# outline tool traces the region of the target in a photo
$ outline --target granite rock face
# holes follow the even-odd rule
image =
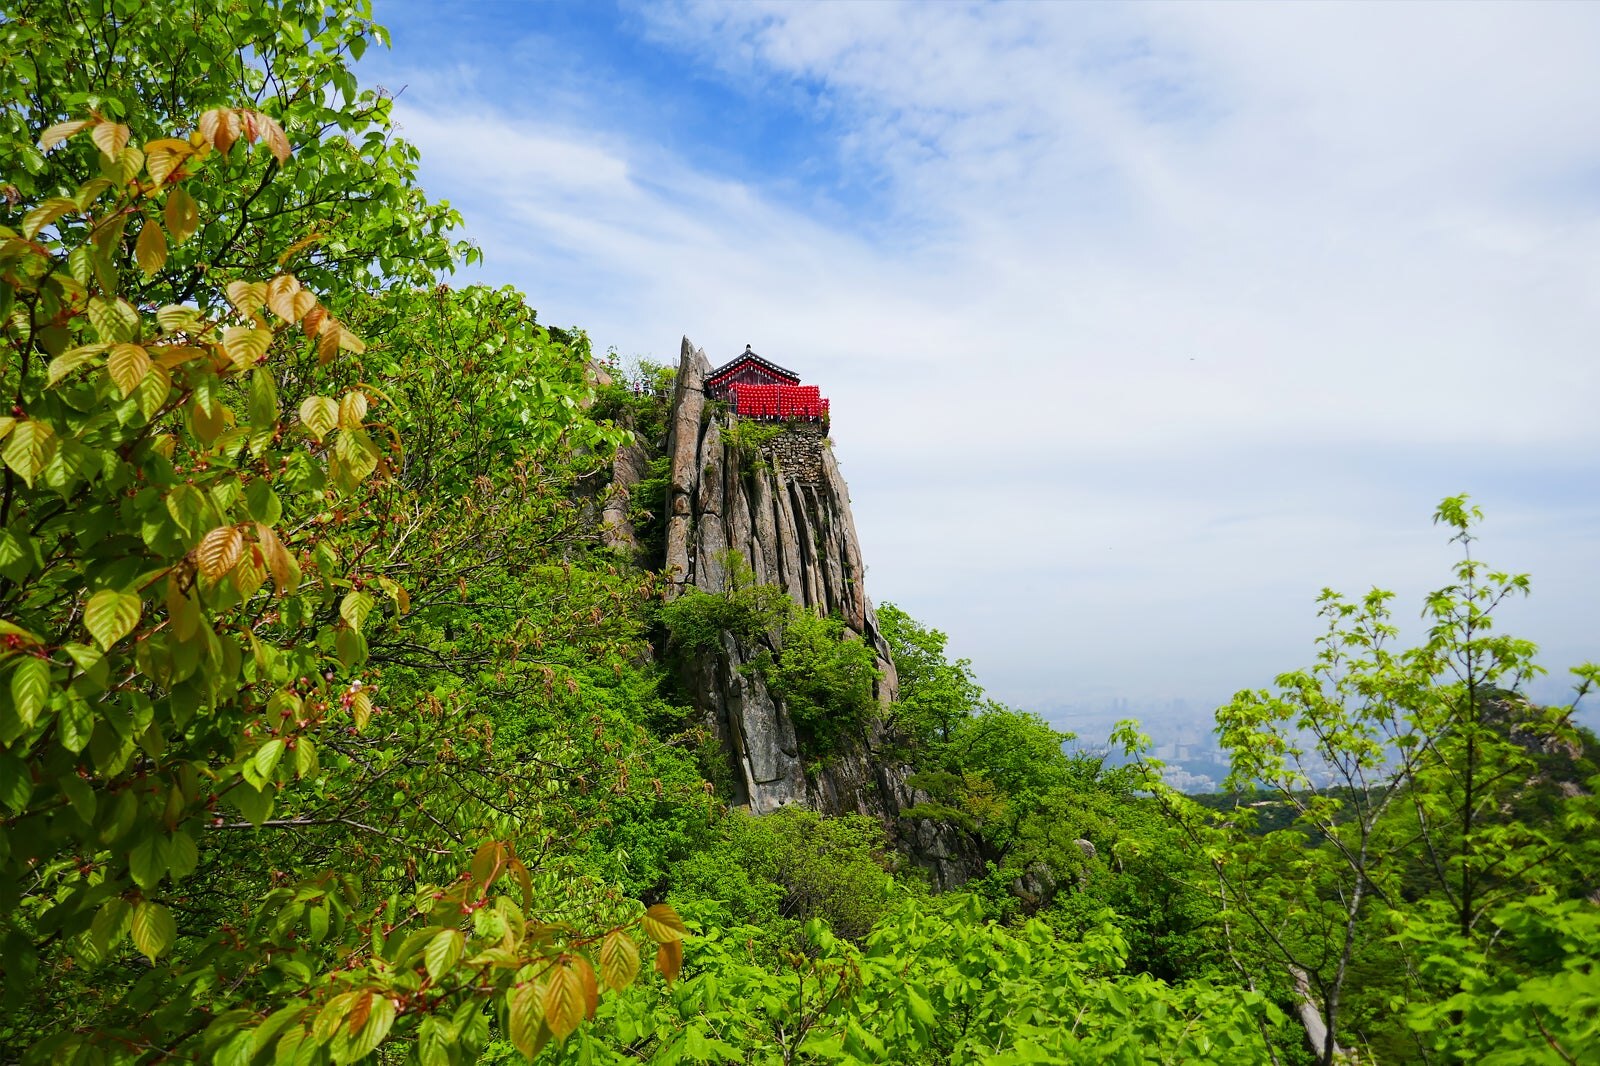
[[[669,600],[691,587],[713,594],[727,590],[732,552],[737,552],[754,572],[755,582],[779,586],[800,605],[824,615],[838,614],[853,634],[876,650],[881,677],[875,695],[884,708],[895,700],[898,686],[890,654],[864,586],[864,566],[845,482],[820,424],[791,426],[753,448],[740,446],[732,415],[707,402],[703,383],[712,368],[703,353],[684,338],[665,452],[671,457],[665,561]],[[907,786],[908,768],[885,753],[883,729],[877,722],[824,761],[806,757],[788,712],[755,672],[742,669],[764,652],[781,652],[772,636],[746,644],[724,634],[722,649],[685,664],[682,678],[698,709],[721,742],[733,770],[735,799],[760,815],[796,803],[830,814],[857,813],[878,818],[941,888],[960,884],[981,867],[974,844],[952,826],[922,819],[901,819],[900,812],[926,798]]]

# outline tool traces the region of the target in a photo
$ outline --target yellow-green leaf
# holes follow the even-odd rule
[[[579,974],[576,968],[569,962],[557,962],[549,972],[544,997],[544,1021],[559,1042],[576,1029],[586,1013],[586,999]]]
[[[139,324],[138,312],[126,300],[98,297],[90,298],[87,310],[91,322],[99,333],[101,341],[114,342],[131,342],[136,340]]]
[[[118,343],[111,348],[107,361],[107,370],[112,380],[121,391],[124,397],[130,395],[137,389],[151,369],[151,361],[146,350],[140,345],[128,343]]]
[[[133,183],[144,167],[144,154],[138,147],[130,145],[123,148],[118,156],[102,156],[102,174],[111,179],[119,186]]]
[[[299,317],[296,313],[296,297],[301,290],[300,282],[292,274],[281,274],[268,281],[266,303],[269,309],[279,318],[292,322],[297,321]]]
[[[368,400],[361,391],[351,391],[341,398],[339,406],[339,428],[347,430],[359,429],[363,424],[368,410]]]
[[[303,401],[299,409],[300,419],[314,439],[321,442],[326,434],[338,425],[339,409],[338,405],[331,397],[313,396]]]
[[[180,186],[175,186],[169,191],[164,210],[164,216],[167,227],[175,242],[181,244],[189,238],[199,226],[198,206],[188,192]]]
[[[243,547],[243,534],[236,526],[224,526],[212,530],[205,535],[196,550],[196,559],[203,574],[214,581],[226,574],[237,564]]]
[[[85,607],[84,616],[85,625],[90,634],[103,649],[108,649],[119,640],[133,631],[142,614],[142,601],[136,593],[104,588],[90,597]]]
[[[308,737],[302,736],[296,745],[295,754],[296,777],[302,779],[316,775],[318,768],[318,751],[314,741]]]
[[[642,926],[647,935],[653,940],[659,943],[668,943],[680,941],[686,933],[686,929],[680,917],[670,904],[660,903],[649,908],[642,919]]]
[[[339,611],[341,617],[357,630],[362,628],[365,618],[369,615],[375,604],[374,598],[365,590],[347,593],[341,601]]]
[[[342,1048],[335,1043],[334,1054],[336,1061],[347,1062],[357,1061],[370,1053],[386,1038],[396,1016],[396,1009],[392,1000],[382,993],[372,993],[369,1012],[359,1031],[350,1037],[348,1044]]]
[[[319,1012],[313,1025],[313,1037],[320,1045],[329,1042],[343,1027],[360,994],[356,992],[346,992],[334,996],[325,1003]]]
[[[137,399],[140,410],[146,419],[153,418],[165,404],[171,392],[171,377],[163,367],[153,364],[137,390]]]
[[[159,223],[151,217],[144,222],[135,246],[135,261],[147,276],[152,276],[164,266],[168,253],[167,242]]]
[[[6,448],[0,457],[31,488],[35,479],[48,464],[56,451],[57,439],[50,424],[30,419],[18,422],[6,439]]]
[[[255,754],[252,761],[256,772],[262,780],[269,780],[285,749],[285,742],[280,738],[272,738],[263,745]]]
[[[170,911],[163,905],[148,901],[142,901],[134,909],[131,926],[133,942],[136,948],[152,962],[169,948],[176,939],[176,924]]]
[[[656,967],[666,981],[670,985],[675,982],[681,970],[683,955],[683,945],[681,940],[659,943],[657,950]]]
[[[196,308],[184,305],[171,304],[160,307],[156,313],[157,321],[163,332],[170,333],[194,329],[200,326],[199,312]]]
[[[163,139],[145,144],[146,166],[152,179],[158,184],[166,183],[167,178],[193,153],[193,148],[185,141],[174,139]]]
[[[120,157],[128,141],[130,133],[128,126],[118,123],[102,121],[95,124],[91,132],[91,136],[96,144],[104,154],[114,159]]]
[[[348,483],[341,486],[348,490],[367,477],[376,467],[380,454],[377,446],[363,429],[352,428],[341,431],[334,445],[334,454],[342,468],[342,472],[348,476]]]
[[[48,661],[34,656],[23,656],[12,674],[10,685],[14,707],[25,728],[31,728],[48,700],[51,686],[51,675]]]
[[[109,346],[104,341],[68,350],[55,357],[50,363],[47,370],[48,385],[53,386],[80,367],[93,363],[98,354],[107,350]]]
[[[265,355],[271,343],[273,335],[270,330],[243,326],[235,326],[227,329],[224,333],[222,342],[225,351],[239,369],[243,370],[252,366]]]
[[[38,143],[40,149],[46,151],[63,142],[90,124],[86,119],[56,123],[47,128],[41,136]]]
[[[241,316],[250,317],[265,304],[267,287],[265,283],[255,282],[233,281],[228,284],[226,291],[229,300]]]
[[[600,951],[600,972],[605,985],[615,991],[620,991],[632,984],[638,974],[640,963],[637,947],[631,938],[620,930],[614,930],[603,939]]]
[[[22,223],[22,235],[31,239],[42,229],[65,214],[80,210],[74,200],[64,197],[50,197],[25,214]]]
[[[508,1011],[510,1022],[510,1035],[513,1045],[530,1059],[536,1056],[549,1039],[551,1030],[545,1023],[541,1007],[544,996],[544,988],[538,984],[528,984],[517,988],[509,994]]]

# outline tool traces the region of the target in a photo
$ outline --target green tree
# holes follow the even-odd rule
[[[19,226],[0,228],[0,316],[13,414],[2,421],[0,697],[0,960],[6,973],[7,1041],[37,1059],[244,1058],[255,1052],[348,1062],[397,1037],[414,1040],[424,1061],[464,1061],[486,1037],[485,1007],[497,1003],[513,1041],[528,1051],[577,1027],[601,983],[621,988],[638,972],[637,925],[659,944],[657,966],[671,978],[680,963],[682,928],[669,907],[649,909],[525,860],[527,829],[560,779],[561,762],[518,771],[495,759],[489,732],[438,697],[390,716],[368,670],[376,630],[398,624],[412,597],[377,560],[404,535],[388,523],[401,453],[374,413],[375,385],[321,392],[366,345],[293,274],[201,286],[198,304],[152,304],[120,284],[135,271],[156,278],[209,217],[185,187],[204,174],[214,195],[251,196],[240,157],[272,155],[267,177],[292,174],[289,146],[257,110],[202,113],[194,137],[136,142],[128,126],[98,116],[56,124],[40,144],[93,144],[101,175],[22,209]]]
[[[876,610],[880,631],[890,647],[899,682],[899,697],[890,714],[889,724],[909,735],[913,743],[927,744],[950,739],[953,730],[982,705],[982,692],[972,673],[970,659],[949,660],[946,653],[948,637],[942,632],[919,624],[898,606],[887,602]]]
[[[47,154],[34,142],[46,126],[95,115],[128,129],[136,145],[157,140],[212,112],[225,145],[256,128],[274,145],[274,152],[221,152],[207,163],[207,181],[180,185],[179,205],[196,220],[194,232],[149,276],[123,278],[121,289],[134,305],[188,302],[216,292],[234,278],[263,279],[289,267],[305,285],[338,300],[395,283],[423,285],[474,250],[447,237],[461,219],[447,204],[430,202],[416,183],[417,149],[394,135],[391,97],[359,87],[350,66],[372,44],[388,45],[387,30],[373,22],[369,0],[252,0],[248,3],[167,5],[101,0],[6,0],[0,36],[0,157],[10,160],[0,217],[15,228],[22,207],[69,195],[101,173],[97,145],[78,138]]]
[[[1354,603],[1329,590],[1318,601],[1326,624],[1314,668],[1278,677],[1276,692],[1244,691],[1217,713],[1218,733],[1232,760],[1229,789],[1263,789],[1295,811],[1292,827],[1263,835],[1251,833],[1251,808],[1210,812],[1161,784],[1158,764],[1146,759],[1147,784],[1169,815],[1215,867],[1223,907],[1248,926],[1255,949],[1305,981],[1326,1025],[1319,1059],[1333,1062],[1352,970],[1371,958],[1397,930],[1412,947],[1453,935],[1462,949],[1500,944],[1491,954],[1515,969],[1516,936],[1494,918],[1500,908],[1537,892],[1573,892],[1600,870],[1577,830],[1593,823],[1591,796],[1569,796],[1554,820],[1541,823],[1511,817],[1540,776],[1539,750],[1579,743],[1571,722],[1573,707],[1537,708],[1516,693],[1538,671],[1533,644],[1494,631],[1495,613],[1510,598],[1528,593],[1528,577],[1492,570],[1471,552],[1479,512],[1457,497],[1444,500],[1434,517],[1463,549],[1451,583],[1427,598],[1428,639],[1416,648],[1396,650],[1387,592],[1376,590]],[[1406,962],[1414,979],[1391,990],[1413,999],[1429,1026],[1452,1027],[1447,1018],[1424,1007],[1464,991],[1429,979],[1426,952]],[[1596,666],[1579,667],[1579,698],[1597,681]],[[1143,740],[1128,726],[1120,734],[1136,755]]]

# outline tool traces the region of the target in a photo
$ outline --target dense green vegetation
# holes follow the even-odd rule
[[[1332,1062],[1334,1040],[1367,1061],[1577,1062],[1600,1046],[1595,738],[1516,694],[1536,670],[1532,647],[1493,630],[1496,607],[1529,586],[1470,555],[1428,604],[1426,642],[1398,649],[1383,592],[1352,602],[1329,593],[1316,664],[1217,712],[1234,771],[1229,798],[1203,806],[1166,788],[1150,759],[1110,770],[1037,717],[991,702],[942,634],[888,604],[878,614],[901,684],[896,705],[875,704],[876,657],[837,620],[812,616],[728,558],[729,591],[660,601],[657,576],[667,473],[658,460],[629,498],[638,557],[603,548],[596,514],[615,448],[663,438],[671,372],[651,365],[601,378],[582,332],[544,326],[518,292],[441,284],[441,272],[476,253],[451,238],[459,219],[416,187],[416,152],[393,134],[389,99],[358,87],[349,64],[385,36],[362,1],[249,0],[173,19],[143,3],[7,0],[1,32],[0,342],[11,409],[0,421],[0,1036],[8,1061],[289,1063],[549,1059],[577,1062]],[[725,756],[674,686],[671,666],[734,638],[766,650],[751,662],[796,720],[807,757],[825,762],[872,730],[917,799],[896,823],[792,809],[757,819],[731,807]],[[959,845],[971,879],[938,893],[911,842],[931,826]],[[1475,513],[1452,498],[1437,517],[1469,549]],[[1304,998],[1328,1022],[1331,1041],[1310,1049],[1297,1014]]]

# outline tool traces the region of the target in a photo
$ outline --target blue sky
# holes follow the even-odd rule
[[[1440,496],[1468,491],[1487,509],[1482,553],[1536,580],[1506,624],[1543,645],[1553,671],[1600,654],[1600,376],[1594,348],[1600,327],[1599,9],[1586,5],[649,4],[378,3],[395,48],[362,61],[362,80],[399,89],[403,133],[423,149],[426,188],[460,207],[487,260],[478,277],[523,288],[547,322],[578,326],[625,357],[673,358],[684,333],[720,362],[747,344],[825,387],[869,567],[868,591],[947,631],[995,695],[1082,726],[1074,711],[1125,696],[1138,708],[1181,698],[1199,706],[1308,661],[1318,590],[1395,587],[1403,624],[1446,576],[1451,553],[1427,519]]]

